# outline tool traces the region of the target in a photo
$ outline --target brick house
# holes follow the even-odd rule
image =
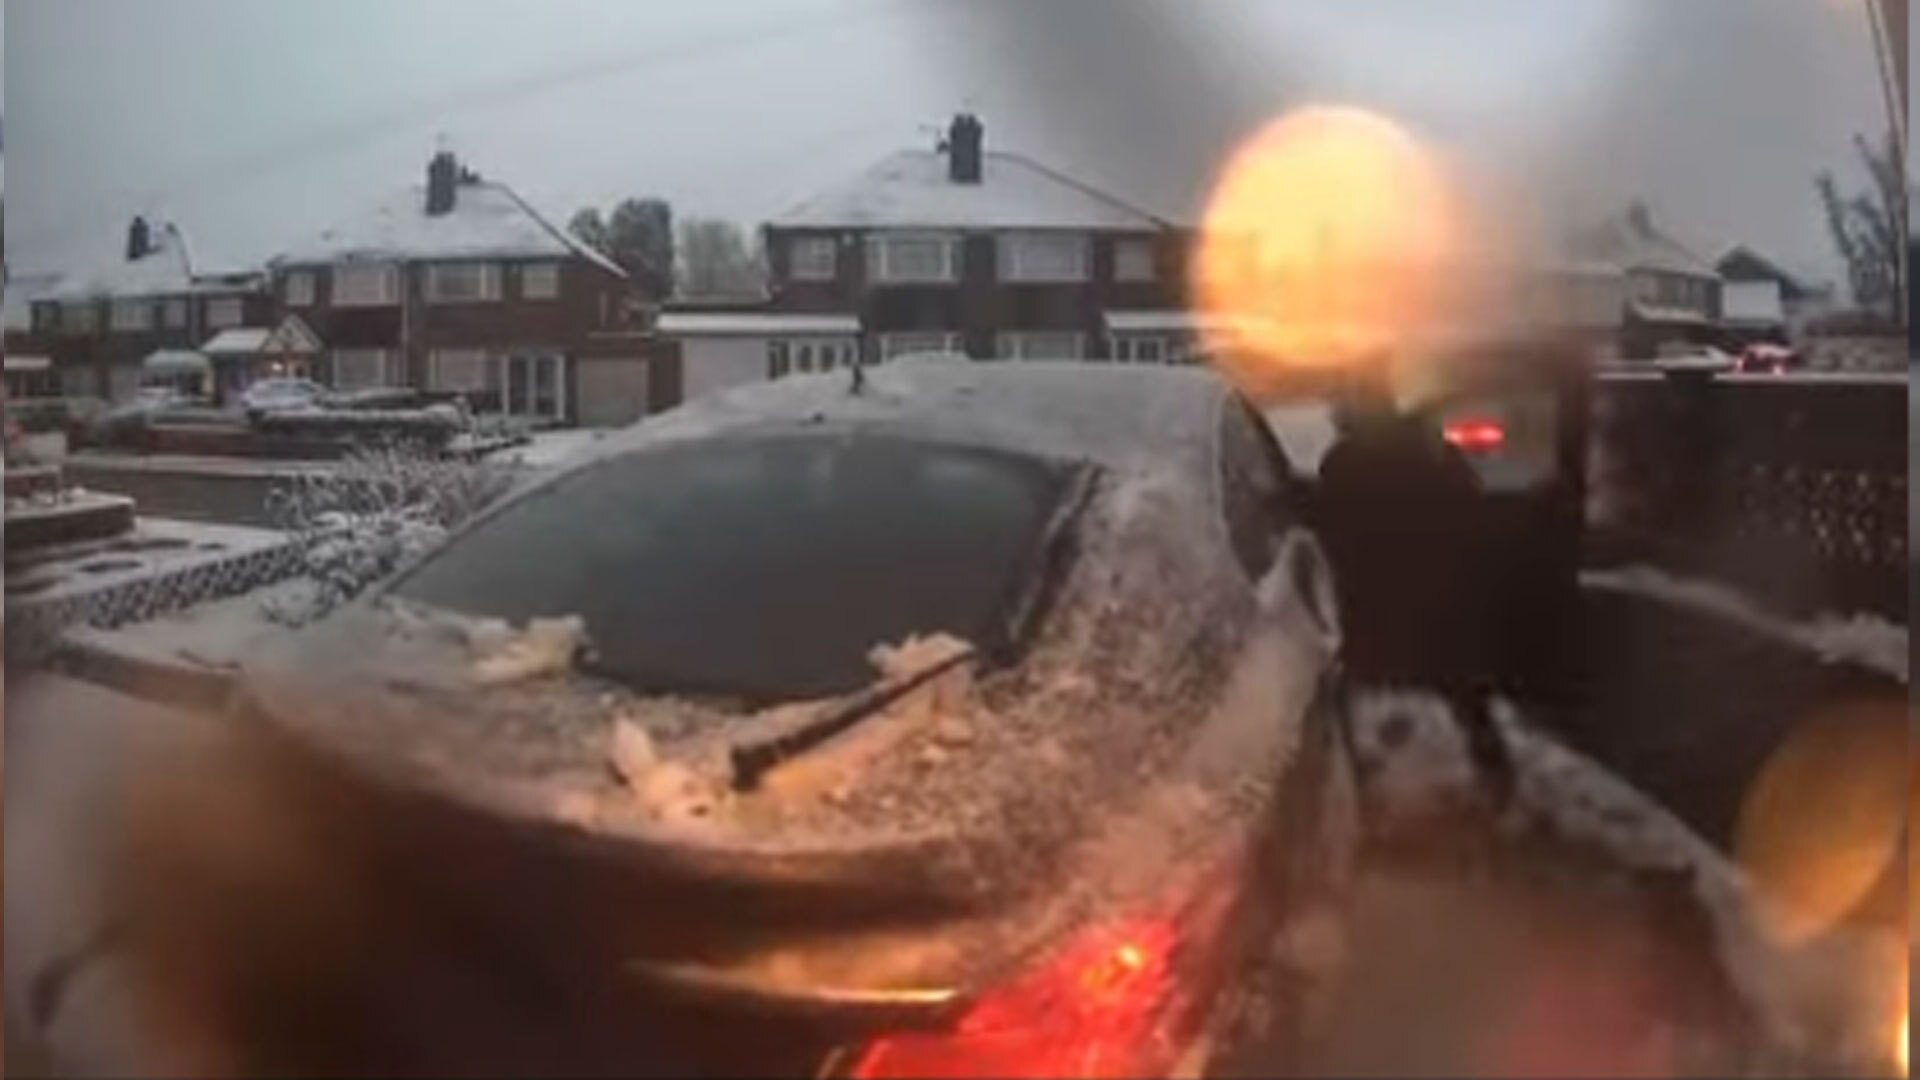
[[[1652,359],[1668,346],[1693,347],[1718,341],[1723,284],[1716,268],[1656,226],[1646,205],[1634,202],[1623,215],[1593,227],[1574,238],[1575,253],[1584,259],[1600,261],[1617,267],[1626,274],[1628,294],[1618,340],[1618,352],[1626,359]]]
[[[618,266],[553,225],[504,183],[482,179],[443,150],[432,158],[424,186],[417,186],[270,259],[271,289],[279,313],[300,317],[322,345],[315,375],[333,387],[412,386],[436,393],[464,395],[479,411],[504,413],[547,423],[622,423],[677,401],[677,373],[645,336],[629,332],[628,277]]]
[[[1186,357],[1195,329],[1183,312],[1186,234],[1160,218],[1019,154],[986,150],[982,122],[965,113],[955,118],[938,149],[900,151],[762,224],[770,297],[757,310],[726,313],[669,311],[660,317],[660,333],[679,342],[689,394],[748,379],[884,361],[904,353],[948,350],[983,359],[1109,358],[1159,363]]]
[[[202,342],[225,329],[265,325],[273,314],[260,274],[249,270],[208,270],[197,267],[184,233],[173,223],[150,224],[138,216],[129,224],[124,257],[88,272],[64,275],[38,293],[30,304],[28,339],[51,360],[64,396],[118,400],[132,395],[142,382],[149,357],[173,358],[195,353]],[[207,364],[201,388],[212,392],[212,367]]]

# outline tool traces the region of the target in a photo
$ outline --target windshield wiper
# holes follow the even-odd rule
[[[733,774],[732,785],[737,792],[753,791],[768,771],[785,761],[811,749],[876,713],[938,676],[977,657],[977,651],[969,647],[904,676],[876,684],[854,694],[794,729],[772,737],[733,746],[728,753]]]

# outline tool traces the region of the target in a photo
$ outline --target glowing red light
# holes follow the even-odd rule
[[[1449,424],[1443,429],[1446,440],[1462,450],[1473,451],[1493,449],[1503,445],[1505,436],[1502,428],[1496,423],[1488,421],[1469,421]]]
[[[1170,1066],[1173,1042],[1164,1028],[1184,999],[1170,977],[1176,931],[1170,923],[1140,920],[1090,929],[1050,955],[1040,966],[977,1000],[950,1034],[903,1034],[877,1040],[866,1048],[850,1071],[855,1077],[1100,1076],[1148,1074]]]

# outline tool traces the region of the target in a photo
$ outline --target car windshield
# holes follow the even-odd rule
[[[521,499],[473,528],[396,585],[397,596],[468,614],[513,620],[576,614],[583,617],[596,656],[594,670],[641,691],[714,694],[754,701],[815,697],[854,690],[873,678],[868,653],[877,644],[942,631],[979,645],[999,634],[1064,487],[1065,469],[1029,458],[894,437],[811,435],[743,439],[623,455],[581,469]]]

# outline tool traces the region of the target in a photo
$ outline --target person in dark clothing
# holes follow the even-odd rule
[[[1446,699],[1463,728],[1469,749],[1497,807],[1505,807],[1516,783],[1511,759],[1490,715],[1491,669],[1478,524],[1481,519],[1479,482],[1470,464],[1423,410],[1398,411],[1381,380],[1365,379],[1348,392],[1336,412],[1338,439],[1321,464],[1316,502],[1318,530],[1334,569],[1345,634],[1342,656],[1353,679],[1362,684],[1433,689]]]

